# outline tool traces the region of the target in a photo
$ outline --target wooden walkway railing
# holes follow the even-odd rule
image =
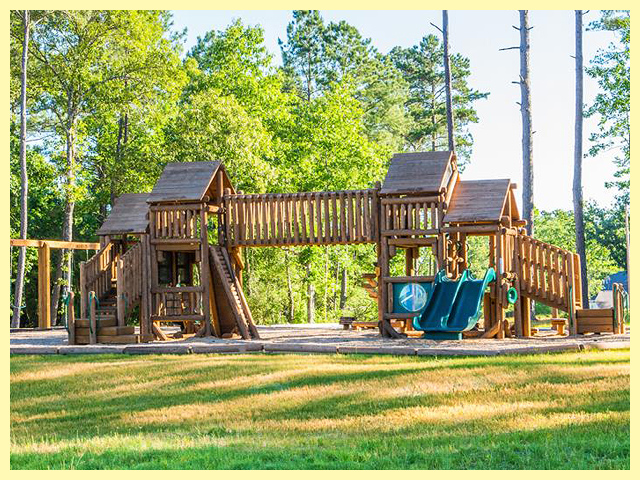
[[[378,229],[378,198],[376,189],[326,192],[314,192],[290,194],[228,195],[224,196],[225,214],[225,233],[228,246],[280,246],[348,244],[376,242]]]
[[[437,235],[442,224],[443,208],[441,198],[437,197],[405,197],[401,198],[385,198],[381,199],[382,212],[382,236],[410,236]]]
[[[151,206],[149,210],[151,239],[191,239],[198,240],[200,236],[198,219],[201,215],[202,204],[183,204],[181,205],[157,205]]]
[[[88,293],[92,290],[99,299],[112,289],[113,285],[113,281],[116,277],[116,264],[117,248],[113,243],[109,243],[102,248],[92,257],[88,261],[81,263],[80,272],[81,305],[84,307],[81,312],[81,316],[86,315],[84,306],[88,305]]]
[[[581,308],[580,260],[577,254],[540,241],[525,235],[516,235],[514,258],[516,273],[519,278],[521,293],[534,300],[567,312],[573,311],[576,307]]]
[[[142,250],[142,245],[138,243],[121,256],[118,261],[116,282],[117,286],[117,316],[119,324],[123,325],[127,314],[139,303],[143,295],[142,288],[143,271]]]

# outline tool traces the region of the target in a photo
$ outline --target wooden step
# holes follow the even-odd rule
[[[97,343],[111,344],[126,344],[128,343],[135,344],[140,342],[140,335],[124,335],[110,336],[112,335],[103,336],[97,335]],[[76,335],[76,342],[79,344],[89,344],[89,336],[80,335]]]
[[[135,326],[109,326],[107,327],[99,327],[97,331],[98,336],[130,335],[135,333]],[[90,334],[90,330],[87,326],[87,328],[76,328],[76,335],[84,336]]]
[[[96,325],[99,327],[97,328],[116,326],[118,321],[114,318],[96,319]],[[90,319],[76,319],[75,324],[76,322],[76,327],[83,328],[89,328],[90,324]]]
[[[578,319],[582,318],[595,317],[609,317],[613,318],[613,308],[607,308],[603,309],[576,309],[576,315]]]

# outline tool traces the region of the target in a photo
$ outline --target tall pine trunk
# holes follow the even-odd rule
[[[588,286],[586,252],[585,243],[584,224],[582,178],[583,140],[583,76],[582,19],[583,11],[575,10],[575,64],[576,86],[575,113],[574,167],[573,190],[573,201],[575,225],[575,233],[576,249],[580,259],[583,307],[588,308]]]
[[[289,252],[285,250],[285,267],[286,273],[288,294],[287,317],[287,323],[293,323],[295,316],[295,309],[294,294],[290,270],[290,265]]]
[[[308,282],[307,291],[307,323],[315,323],[315,286],[311,280],[311,275],[310,264],[306,265],[307,278]]]
[[[340,310],[344,310],[346,306],[347,296],[347,271],[346,267],[343,267],[342,270],[341,282],[340,293],[340,301],[339,306]]]
[[[73,235],[73,220],[75,205],[74,195],[75,179],[75,136],[74,132],[75,122],[75,115],[70,112],[67,123],[66,142],[66,156],[67,178],[65,208],[63,221],[62,236],[62,241],[72,241]],[[51,307],[52,323],[57,325],[57,312],[61,291],[66,291],[71,287],[72,267],[72,262],[71,251],[62,248],[57,262],[55,279],[51,301]],[[73,112],[71,105],[72,100],[69,96],[68,103],[68,111]],[[64,287],[61,286],[63,275],[64,271]]]
[[[454,136],[454,129],[452,103],[452,96],[451,77],[449,51],[448,10],[442,10],[443,27],[444,61],[445,79],[446,101],[447,131],[448,133],[448,147],[450,151],[454,151],[455,147]]]
[[[28,190],[28,178],[26,158],[26,132],[27,114],[26,110],[27,102],[26,96],[27,82],[27,68],[28,50],[30,30],[30,12],[25,9],[23,21],[24,29],[22,51],[21,92],[20,133],[20,160],[21,182],[20,213],[20,238],[27,239],[27,234],[28,218],[27,214]],[[11,327],[16,328],[20,327],[20,319],[24,282],[26,247],[21,247],[20,246],[15,284],[13,313],[11,321]]]
[[[526,227],[528,235],[534,236],[533,212],[534,204],[533,186],[534,182],[532,148],[532,129],[531,110],[529,53],[530,49],[528,11],[520,9],[520,77],[522,128],[523,175],[523,216],[527,221]]]

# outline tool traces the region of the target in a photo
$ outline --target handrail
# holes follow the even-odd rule
[[[378,233],[378,189],[364,189],[326,192],[312,192],[281,194],[225,195],[223,200],[225,209],[225,234],[227,246],[270,246],[347,244],[376,242]]]
[[[132,247],[118,259],[116,279],[117,303],[117,317],[119,325],[124,325],[126,316],[140,301],[142,297],[142,278],[143,274],[142,269],[143,264],[142,259],[142,248],[140,242]]]
[[[515,267],[520,283],[521,293],[537,301],[570,313],[574,310],[581,307],[581,276],[579,259],[575,253],[541,241],[525,235],[516,235],[515,253],[517,261]]]
[[[81,263],[81,279],[80,283],[81,295],[81,304],[86,305],[88,292],[94,291],[98,298],[104,296],[112,287],[112,282],[116,277],[116,248],[113,243],[108,243],[103,247],[92,257],[88,261]]]

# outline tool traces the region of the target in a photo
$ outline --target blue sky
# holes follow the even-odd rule
[[[499,52],[500,48],[519,45],[519,33],[511,27],[519,22],[517,11],[449,11],[451,50],[469,58],[471,62],[470,84],[477,90],[490,92],[490,98],[476,102],[480,122],[471,127],[474,143],[472,161],[463,174],[463,179],[509,178],[518,183],[520,195],[522,173],[521,120],[518,102],[520,98],[519,86],[510,82],[516,80],[519,70],[519,55],[517,50]],[[574,11],[531,11],[531,74],[534,164],[534,202],[539,209],[572,209],[574,105],[574,17]],[[325,21],[345,20],[359,29],[363,36],[370,38],[380,52],[386,53],[396,45],[407,47],[417,44],[424,35],[438,32],[430,23],[441,25],[441,15],[439,11],[320,11]],[[244,24],[261,25],[265,32],[265,44],[280,64],[279,38],[286,39],[286,27],[292,17],[291,11],[269,10],[265,11],[174,11],[174,29],[187,29],[186,51],[194,44],[198,37],[210,30],[222,30],[236,18],[241,18]],[[607,152],[595,158],[587,157],[584,162],[583,185],[585,198],[607,204],[612,200],[614,192],[604,186],[605,181],[613,179],[614,168],[611,161],[615,152]],[[585,65],[594,56],[599,48],[605,48],[615,37],[609,32],[589,32],[584,35]],[[597,92],[597,83],[585,75],[584,98],[588,106]],[[597,130],[596,119],[585,119],[584,151],[588,150],[590,133]],[[591,11],[585,15],[585,25],[598,17],[599,11]]]

